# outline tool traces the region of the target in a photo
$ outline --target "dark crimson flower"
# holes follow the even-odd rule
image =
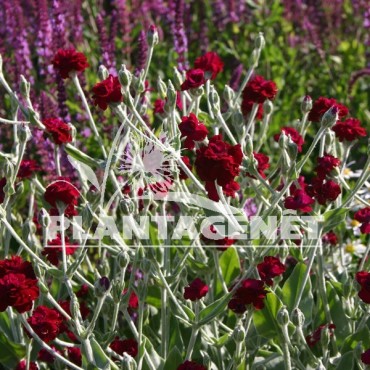
[[[370,365],[370,349],[367,350],[363,353],[361,355],[361,360],[364,364],[369,365]]]
[[[62,203],[66,206],[73,206],[77,205],[77,203],[79,196],[79,191],[70,183],[69,179],[60,177],[59,179],[47,186],[44,196],[45,199],[52,207],[57,208],[57,203]]]
[[[26,320],[35,332],[43,341],[47,343],[55,339],[59,335],[60,331],[63,321],[62,317],[57,310],[49,308],[45,306],[38,306],[33,312],[32,316]]]
[[[266,99],[272,100],[274,99],[278,91],[276,84],[272,81],[266,80],[261,76],[257,75],[250,80],[246,86],[243,91],[243,100],[247,100],[256,103],[264,103]]]
[[[201,86],[205,84],[205,80],[204,71],[201,69],[191,69],[186,72],[186,80],[182,83],[181,88],[182,92],[183,91],[196,88]]]
[[[195,147],[195,141],[203,141],[207,137],[208,131],[206,127],[202,122],[198,121],[197,117],[192,113],[187,117],[182,117],[182,121],[179,125],[179,129],[181,133],[181,136],[186,138],[184,143],[184,147],[191,150]]]
[[[343,142],[344,140],[349,141],[353,141],[360,138],[361,137],[365,137],[367,134],[365,127],[361,127],[361,122],[357,119],[353,118],[349,118],[344,121],[340,122],[338,121],[332,128],[340,142]]]
[[[273,283],[272,279],[284,273],[286,269],[285,267],[280,261],[277,257],[267,256],[265,256],[263,262],[257,265],[257,267],[261,280],[265,282],[268,285],[272,287]]]
[[[52,63],[55,69],[59,72],[60,76],[64,79],[69,77],[70,72],[83,72],[89,65],[86,57],[82,52],[78,52],[74,49],[70,49],[62,50],[64,49],[59,49],[53,59]]]
[[[334,98],[330,98],[321,97],[315,101],[311,110],[309,113],[308,118],[309,121],[318,122],[322,121],[321,120],[323,115],[333,106],[338,108],[338,114],[340,119],[343,118],[348,115],[349,112],[347,107],[337,102]]]
[[[217,229],[213,226],[215,225],[210,225],[209,229],[204,231],[201,236],[201,238],[206,244],[217,245],[218,245],[217,250],[221,251],[225,251],[227,248],[235,243],[235,240],[227,237],[223,237],[219,235]],[[214,239],[206,237],[204,234],[206,231],[208,235],[208,230],[213,234],[214,234]]]
[[[121,86],[119,82],[118,77],[114,77],[111,75],[109,75],[108,78],[97,84],[92,89],[93,93],[92,97],[94,101],[94,105],[98,106],[103,110],[107,110],[109,103],[120,103],[123,97],[121,90]]]
[[[253,101],[243,97],[241,107],[242,112],[244,116],[246,116],[250,114],[252,110],[254,102]],[[264,112],[263,105],[261,102],[259,105],[258,103],[258,108],[257,113],[255,117],[256,120],[262,120],[263,118]]]
[[[197,58],[195,61],[194,66],[196,69],[200,69],[204,71],[206,73],[210,73],[211,75],[211,79],[213,80],[217,77],[218,73],[222,72],[223,70],[224,64],[223,62],[216,52],[208,52],[202,56]]]
[[[305,190],[301,189],[297,189],[292,195],[287,197],[285,200],[284,205],[286,209],[298,210],[302,212],[308,212],[312,211],[312,207],[311,206],[315,201],[307,194]]]
[[[32,309],[33,302],[39,297],[39,289],[37,283],[37,279],[33,279],[27,278],[24,274],[20,273],[8,273],[0,279],[0,310],[1,312],[5,311],[8,307],[12,307],[18,311],[19,313],[23,313]]]
[[[44,137],[50,136],[55,144],[60,145],[66,143],[72,142],[72,132],[71,128],[68,124],[61,120],[57,118],[49,118],[42,121],[45,126],[45,130]]]
[[[235,191],[239,189],[239,185],[234,180],[235,176],[239,176],[241,162],[243,157],[240,144],[235,145],[233,146],[223,141],[221,135],[216,135],[211,138],[208,145],[197,150],[196,155],[195,165],[198,175],[202,181],[206,181],[206,188],[209,193],[209,197],[213,196],[215,201],[218,201],[217,191],[215,195],[215,180],[217,184],[222,187],[226,195],[233,196]]]
[[[195,301],[200,299],[204,297],[208,292],[209,288],[200,278],[197,278],[187,286],[184,291],[184,298],[188,300]]]
[[[262,153],[253,152],[253,155],[254,157],[257,161],[257,170],[259,174],[260,174],[262,178],[266,178],[264,171],[270,168],[269,159],[270,158],[266,155]],[[255,177],[248,173],[246,175],[252,178],[256,178]]]
[[[337,158],[331,155],[325,153],[324,157],[319,157],[317,160],[317,165],[316,169],[315,169],[318,175],[318,177],[324,179],[334,168],[339,166],[341,162],[340,159]]]
[[[83,284],[79,290],[77,291],[76,296],[79,298],[83,298],[87,296],[88,294],[89,288],[87,284]]]
[[[33,173],[40,170],[40,168],[35,160],[22,160],[20,166],[17,176],[18,178],[23,179],[31,177]]]
[[[325,180],[318,178],[313,178],[311,184],[307,188],[307,192],[310,196],[315,197],[320,205],[324,205],[328,202],[336,200],[339,195],[341,194],[341,190],[339,185],[335,182],[331,180]]]
[[[297,145],[297,149],[299,153],[302,152],[302,147],[304,143],[304,140],[297,130],[292,127],[283,127],[280,132],[284,132],[284,134],[290,137],[293,142]],[[274,135],[274,139],[277,143],[279,141],[281,133]]]
[[[293,183],[290,187],[290,192],[293,193],[297,190],[300,189],[301,189],[305,190],[307,185],[305,181],[305,180],[304,176],[299,176],[299,178],[293,182]]]
[[[6,184],[7,181],[5,177],[1,179],[0,180],[0,203],[1,205],[4,201],[5,197],[4,188]]]
[[[139,305],[139,301],[138,297],[134,291],[132,291],[129,298],[128,307],[132,309],[138,309]],[[123,291],[123,295],[125,295],[128,290],[127,288]]]
[[[370,234],[370,207],[366,207],[362,209],[357,211],[354,216],[354,219],[362,224],[360,229],[363,234]]]
[[[47,245],[42,252],[42,255],[46,256],[48,261],[55,266],[59,266],[59,262],[62,258],[62,245],[61,236],[58,234],[56,238],[50,241],[48,241]],[[66,236],[65,241],[66,251],[66,255],[73,255],[75,252],[77,247],[76,246],[69,243],[69,240]]]
[[[235,181],[231,181],[223,186],[222,185],[222,190],[225,195],[231,197],[235,198],[236,194],[236,192],[240,189],[240,185],[236,182]],[[205,188],[207,192],[208,198],[216,202],[220,201],[219,200],[219,196],[214,182],[206,182],[205,187]]]
[[[196,362],[187,360],[182,364],[177,367],[177,370],[206,370],[208,369],[204,366],[197,363]]]
[[[68,347],[67,350],[69,360],[73,363],[78,366],[81,366],[82,364],[82,358],[81,349],[77,347]]]
[[[334,246],[338,244],[338,238],[336,234],[332,231],[329,232],[323,235],[322,240],[323,243],[328,244]]]
[[[154,103],[154,113],[158,114],[162,114],[166,112],[164,110],[165,104],[165,100],[160,99],[156,99]]]
[[[359,284],[361,287],[360,291],[358,293],[359,298],[365,303],[370,303],[370,273],[369,273],[365,271],[361,271],[356,274],[356,280]]]
[[[319,342],[321,338],[321,333],[323,329],[327,327],[329,329],[329,333],[331,337],[333,334],[333,330],[337,327],[333,324],[328,324],[330,325],[321,325],[311,334],[306,337],[306,341],[308,345],[308,346],[312,348],[315,344]]]
[[[25,360],[21,360],[18,364],[15,370],[26,370],[27,368],[27,361]],[[29,370],[39,370],[39,369],[36,363],[34,362],[30,362],[29,366]]]
[[[0,260],[0,278],[2,278],[6,275],[10,273],[17,274],[22,274],[29,279],[36,279],[36,277],[31,263],[27,261],[23,261],[22,257],[18,256],[12,256],[10,259]]]
[[[136,357],[136,356],[138,352],[138,344],[135,339],[131,339],[119,340],[119,337],[116,337],[114,341],[110,344],[110,348],[120,355],[123,355],[123,353],[126,353],[132,357]]]
[[[240,314],[245,312],[247,308],[245,305],[252,304],[256,310],[262,309],[264,306],[264,300],[268,291],[265,289],[263,280],[251,279],[244,279],[241,285],[236,291],[233,296],[228,305],[229,309],[235,312]]]
[[[54,362],[55,358],[52,354],[51,354],[45,349],[41,349],[38,354],[37,359],[39,361],[45,362],[50,364]],[[50,346],[53,350],[55,352],[60,354],[60,350],[59,352],[54,346]]]
[[[192,166],[190,162],[190,158],[186,156],[181,156],[182,160],[189,169],[191,172],[192,170]],[[181,180],[185,180],[189,177],[187,175],[181,167],[180,170],[179,177]]]

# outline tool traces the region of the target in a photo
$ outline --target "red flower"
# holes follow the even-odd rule
[[[32,316],[26,320],[38,336],[46,343],[51,341],[55,339],[59,335],[63,320],[62,317],[57,310],[49,308],[45,306],[38,306],[33,312]]]
[[[217,191],[214,195],[215,189],[214,182],[217,181],[217,184],[221,186],[227,195],[233,195],[239,186],[234,180],[235,176],[238,176],[240,171],[239,168],[241,164],[243,156],[240,144],[235,145],[233,146],[223,141],[221,135],[216,135],[211,138],[208,145],[197,150],[195,164],[196,170],[201,180],[206,181],[206,188],[209,192],[209,195],[216,196],[216,200],[218,200]]]
[[[267,285],[272,286],[273,284],[272,278],[276,277],[284,273],[286,269],[284,265],[282,264],[278,258],[270,256],[265,256],[263,262],[257,265],[257,268],[262,281],[264,281]]]
[[[257,161],[257,170],[261,176],[262,178],[266,178],[264,171],[270,168],[269,159],[270,158],[266,155],[262,153],[253,152],[253,155],[254,157]],[[248,173],[246,175],[252,178],[256,178],[255,177]]]
[[[312,207],[311,206],[315,201],[302,189],[298,189],[292,194],[294,195],[288,196],[285,200],[284,205],[286,209],[298,210],[302,212],[308,212],[312,211]]]
[[[58,246],[62,246],[61,236],[58,234],[56,238],[50,241],[48,241],[48,246],[46,246],[42,252],[42,255],[47,256],[47,260],[52,264],[55,266],[58,266],[60,261],[62,257],[62,247],[56,247]],[[65,238],[66,254],[67,255],[73,255],[75,252],[77,247],[73,245],[69,244],[69,242],[68,238]]]
[[[16,309],[19,313],[23,313],[32,309],[33,302],[39,297],[39,289],[37,283],[37,279],[33,279],[27,278],[24,274],[18,273],[9,273],[0,279],[0,311],[2,312],[6,310],[10,306]]]
[[[73,363],[78,366],[81,366],[82,364],[82,358],[81,349],[77,347],[68,347],[67,350],[69,360]]]
[[[64,143],[68,143],[72,141],[71,128],[68,124],[61,120],[57,118],[49,118],[42,121],[42,122],[45,126],[45,130],[44,137],[46,137],[47,133],[52,139],[55,144],[60,145]]]
[[[191,165],[189,157],[185,156],[181,156],[182,160],[188,168],[191,172],[192,170],[192,165]],[[181,180],[185,180],[189,177],[187,175],[181,167],[180,170],[179,177]]]
[[[323,235],[322,240],[323,243],[328,244],[334,246],[338,244],[338,238],[336,234],[332,231],[329,232]]]
[[[363,234],[370,234],[370,207],[366,207],[356,212],[354,216],[354,219],[362,224],[360,229]]]
[[[136,356],[138,352],[138,344],[135,339],[131,339],[119,340],[119,337],[116,337],[114,341],[110,344],[110,348],[120,355],[123,355],[123,353],[126,353],[132,357],[136,357]]]
[[[26,370],[27,368],[27,361],[25,360],[21,360],[16,367],[15,370]],[[30,362],[29,366],[29,370],[37,370],[39,369],[36,363],[34,362]]]
[[[250,279],[244,279],[240,287],[236,291],[233,296],[228,305],[229,309],[235,312],[240,314],[245,312],[247,308],[245,305],[252,304],[256,310],[263,309],[264,305],[263,299],[264,300],[268,291],[264,287],[264,283],[262,280]]]
[[[361,355],[361,360],[364,364],[369,365],[370,365],[370,349],[367,350],[363,353]]]
[[[6,184],[7,181],[5,177],[0,179],[0,203],[1,205],[4,201],[5,197],[4,188]]]
[[[45,199],[52,207],[57,208],[57,202],[62,203],[67,206],[73,205],[71,206],[77,205],[77,201],[79,197],[79,191],[71,184],[67,178],[60,178],[54,182],[47,187],[44,196]]]
[[[244,89],[243,94],[243,100],[247,100],[256,103],[264,103],[266,99],[272,100],[274,99],[278,91],[276,84],[272,81],[266,80],[261,76],[257,75],[248,82],[248,83]]]
[[[315,169],[318,175],[318,177],[324,179],[334,168],[339,166],[341,162],[339,159],[331,155],[325,153],[324,157],[319,157],[317,160],[317,165],[316,169]]]
[[[132,291],[130,295],[128,304],[129,308],[134,309],[138,309],[139,305],[139,301],[138,297],[134,291]],[[123,292],[123,294],[126,294],[127,290],[128,291],[127,287]]]
[[[79,298],[83,298],[87,296],[88,294],[89,288],[87,284],[83,284],[79,290],[77,291],[76,296]]]
[[[200,299],[204,297],[208,292],[209,288],[200,278],[196,278],[195,280],[186,287],[185,288],[184,294],[184,298],[188,300],[195,301]]]
[[[37,359],[38,361],[42,361],[50,364],[54,362],[55,358],[52,354],[51,354],[45,349],[41,349],[38,354]],[[53,351],[60,354],[60,351],[59,351],[53,346],[50,347],[54,350]]]
[[[55,69],[59,72],[61,77],[64,79],[69,77],[70,72],[83,72],[89,65],[87,61],[86,57],[82,52],[78,52],[74,49],[70,49],[62,50],[64,49],[59,49],[54,57],[52,63]]]
[[[341,190],[339,185],[335,182],[331,180],[325,180],[318,178],[313,178],[311,184],[307,188],[307,192],[310,196],[315,197],[319,204],[324,206],[328,202],[336,200],[339,195],[341,194]]]
[[[349,112],[347,107],[337,102],[334,98],[330,98],[321,97],[315,101],[311,110],[309,113],[308,118],[309,121],[318,122],[320,122],[322,117],[330,108],[334,106],[338,108],[338,114],[340,119],[348,115]]]
[[[218,234],[217,229],[212,225],[211,225],[208,230],[213,234],[215,234],[214,240],[213,238],[208,238],[202,233],[201,238],[206,244],[217,245],[221,247],[217,247],[217,250],[221,251],[225,251],[230,246],[234,244],[236,240],[226,237],[222,237],[222,236]]]
[[[204,366],[197,363],[196,362],[187,360],[182,364],[177,367],[177,370],[206,370],[208,369]]]
[[[94,105],[99,106],[102,110],[106,110],[110,103],[117,103],[121,102],[123,97],[121,90],[121,86],[119,82],[118,77],[114,77],[111,75],[109,75],[108,78],[99,83],[98,83],[92,88],[93,94]]]
[[[238,183],[234,181],[231,181],[223,186],[222,185],[222,190],[224,195],[235,198],[236,194],[236,193],[240,188],[240,187]],[[208,198],[216,202],[220,201],[219,200],[219,196],[214,182],[206,182],[205,187],[205,188],[207,192]]]
[[[165,104],[165,100],[160,99],[156,99],[154,103],[154,113],[159,114],[161,114],[165,113],[164,108]]]
[[[40,168],[35,160],[22,160],[20,166],[17,176],[18,178],[23,179],[31,177],[33,173],[40,170]]]
[[[181,133],[181,136],[186,138],[184,143],[184,147],[188,149],[193,149],[195,146],[195,141],[203,141],[207,137],[208,131],[206,127],[202,122],[198,121],[197,117],[192,113],[187,117],[182,117],[182,121],[179,125],[179,129]]]
[[[216,52],[208,52],[202,56],[197,58],[195,61],[194,66],[196,69],[200,69],[204,71],[206,73],[210,73],[211,75],[211,79],[213,80],[217,77],[218,73],[222,72],[223,70],[224,64],[223,62]]]
[[[361,287],[360,291],[358,293],[359,298],[365,303],[370,303],[370,273],[369,273],[365,271],[361,271],[356,274],[356,280],[359,284]]]
[[[344,140],[349,141],[353,141],[360,138],[361,137],[365,137],[367,134],[365,127],[361,127],[361,122],[357,119],[353,118],[349,118],[344,121],[340,122],[338,121],[332,128],[340,142],[343,142]]]
[[[6,275],[10,273],[18,274],[22,274],[29,279],[36,279],[36,277],[31,263],[27,261],[23,261],[22,257],[18,256],[12,256],[11,259],[0,260],[0,278],[2,278]]]
[[[204,72],[203,70],[198,68],[199,69],[191,69],[186,72],[186,79],[181,86],[182,91],[196,88],[201,86],[205,84],[205,79]]]
[[[243,96],[241,107],[242,112],[244,116],[246,116],[250,114],[252,110],[254,102],[253,101],[248,99],[248,97],[244,98]],[[261,102],[259,105],[258,103],[258,108],[257,113],[255,117],[256,120],[262,120],[263,118],[264,112],[263,105]]]
[[[302,147],[304,143],[304,140],[297,130],[292,127],[283,127],[280,132],[284,132],[284,134],[290,137],[293,142],[297,145],[297,148],[299,153],[302,152]],[[274,139],[277,143],[279,141],[281,133],[274,135]]]
[[[313,334],[307,336],[306,339],[308,346],[312,348],[315,344],[319,342],[321,338],[321,333],[323,329],[327,327],[329,330],[330,336],[334,335],[333,334],[333,329],[337,328],[336,327],[334,324],[331,324],[327,325],[320,325],[313,333]]]

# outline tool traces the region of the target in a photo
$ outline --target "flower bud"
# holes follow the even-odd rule
[[[103,276],[95,282],[94,287],[94,291],[97,297],[102,297],[109,292],[110,288],[110,283],[109,279],[105,276]]]
[[[27,242],[25,243],[32,244],[32,235],[34,235],[36,231],[36,225],[30,220],[29,220],[25,222],[22,227],[22,239]]]
[[[220,110],[220,101],[218,93],[216,91],[212,85],[209,95],[209,99],[211,106],[212,109],[215,114],[219,112]]]
[[[264,49],[265,44],[265,40],[264,36],[262,32],[259,32],[259,33],[255,40],[255,48],[261,50],[263,47]]]
[[[98,71],[98,75],[99,79],[103,81],[103,80],[107,79],[109,75],[109,71],[108,70],[104,65],[100,65]]]
[[[31,139],[32,135],[30,130],[28,126],[29,125],[21,125],[20,127],[19,125],[18,135],[20,142],[24,143],[29,141]]]
[[[175,108],[176,104],[177,94],[175,89],[171,81],[169,79],[168,83],[167,94],[167,100],[166,105],[167,109],[173,110]]]
[[[118,76],[120,84],[124,87],[128,87],[131,83],[132,79],[132,75],[127,69],[125,64],[122,64],[120,69],[118,73]]]
[[[291,318],[294,325],[298,327],[303,327],[305,320],[304,314],[302,312],[299,308],[295,308],[292,313],[292,317]]]
[[[247,156],[251,157],[249,158],[254,158],[253,153],[253,142],[252,137],[248,134],[247,133],[245,140],[246,144],[245,149]],[[258,167],[258,163],[257,161],[257,165]]]
[[[244,341],[245,337],[245,330],[243,326],[239,324],[240,325],[236,326],[234,330],[232,335],[234,340],[236,343],[240,343]]]
[[[125,269],[128,265],[130,260],[130,258],[127,252],[125,251],[121,251],[123,252],[120,252],[117,258],[118,263],[121,269]]]
[[[301,104],[301,110],[303,114],[305,114],[309,112],[312,108],[312,98],[308,95],[306,95],[303,99],[302,103]]]
[[[158,33],[157,29],[155,25],[151,25],[148,30],[147,35],[147,42],[150,47],[152,47],[158,44],[159,40]]]
[[[40,212],[39,210],[38,220],[39,224],[44,228],[50,227],[49,226],[51,222],[49,214],[44,208],[41,208]]]
[[[22,96],[27,99],[30,95],[30,88],[31,84],[27,81],[23,75],[21,75],[20,78],[21,78],[20,87],[20,91]]]
[[[277,315],[277,320],[279,324],[279,325],[284,326],[288,325],[289,321],[289,314],[284,305],[279,311]]]
[[[10,183],[8,183],[4,186],[3,190],[6,195],[10,196],[14,194],[15,192],[14,186]]]
[[[223,96],[226,102],[229,104],[233,103],[235,97],[235,93],[233,89],[231,89],[231,87],[227,85],[225,85],[225,90],[224,88]]]
[[[162,81],[161,77],[158,77],[157,82],[157,89],[160,95],[161,99],[165,99],[166,97],[167,91],[167,87],[163,80]]]
[[[124,352],[122,356],[123,358],[121,365],[121,369],[124,370],[135,370],[137,369],[137,365],[136,362],[133,357]]]
[[[266,115],[267,113],[267,115],[272,113],[273,109],[273,103],[269,100],[268,99],[264,102],[263,107],[263,109],[265,113]]]
[[[184,81],[184,77],[181,74],[176,67],[173,68],[174,72],[174,85],[177,91],[179,91],[181,90],[181,86]]]
[[[127,197],[123,198],[125,199],[120,200],[119,205],[120,210],[122,211],[123,215],[130,215],[133,213],[134,209],[134,205],[132,201],[132,200]]]
[[[121,299],[122,296],[123,286],[124,288],[123,284],[120,279],[114,279],[112,283],[112,288],[111,292],[113,300],[115,303],[119,303]]]
[[[70,128],[71,132],[72,142],[75,142],[76,140],[76,136],[77,132],[76,128],[72,123],[68,123],[68,125]]]
[[[329,110],[325,112],[321,120],[321,125],[324,127],[330,128],[337,122],[339,115],[338,117],[339,110],[337,106],[332,106]]]

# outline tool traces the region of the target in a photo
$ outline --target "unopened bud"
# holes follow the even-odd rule
[[[30,88],[31,84],[27,81],[23,75],[21,75],[20,90],[22,96],[27,99],[30,95]]]
[[[265,44],[265,40],[264,36],[262,32],[260,32],[256,38],[255,41],[255,48],[261,50],[263,47],[264,49]]]
[[[109,72],[107,68],[103,65],[100,65],[98,71],[98,76],[100,80],[104,80],[108,78],[109,74]]]
[[[132,79],[132,74],[127,70],[126,65],[122,64],[120,69],[118,73],[118,76],[120,84],[124,87],[128,87],[131,83]]]
[[[303,327],[305,320],[304,314],[302,312],[299,308],[295,308],[292,313],[292,317],[291,318],[294,325],[298,327]]]
[[[277,315],[277,319],[278,323],[282,326],[284,326],[288,325],[289,321],[289,314],[286,308],[284,307],[282,307],[279,311]]]
[[[162,77],[158,77],[157,82],[157,89],[160,95],[161,99],[165,99],[166,97],[167,91],[167,87],[165,83],[161,78]]]
[[[306,95],[303,99],[303,100],[301,104],[301,110],[303,114],[305,114],[309,112],[312,108],[312,100],[310,96],[308,95]]]
[[[112,287],[111,291],[112,297],[115,303],[119,303],[121,299],[123,290],[123,284],[120,279],[114,279],[112,283]]]
[[[337,106],[332,106],[330,109],[325,112],[321,120],[321,125],[324,127],[330,128],[337,122],[339,115],[338,117],[339,110]]]
[[[177,93],[171,81],[169,79],[168,83],[167,94],[167,101],[166,103],[167,109],[173,110],[175,108],[176,104],[177,97]]]
[[[177,91],[179,91],[181,90],[181,86],[184,81],[184,77],[181,74],[176,67],[173,68],[174,72],[174,85]]]
[[[70,128],[71,135],[72,139],[72,142],[75,142],[76,138],[77,131],[75,126],[71,123],[68,123],[68,125]]]
[[[243,326],[242,325],[238,325],[234,330],[232,335],[234,340],[236,343],[240,343],[244,341],[245,337],[245,330]]]
[[[245,140],[246,144],[245,148],[247,156],[251,158],[254,158],[253,153],[253,142],[252,137],[248,134],[247,133]]]
[[[127,197],[126,197],[120,201],[119,204],[120,209],[124,215],[130,215],[133,213],[134,209],[134,205],[131,199]]]
[[[211,87],[211,90],[209,95],[209,99],[212,109],[214,113],[218,113],[220,110],[220,101],[219,96],[214,87]]]
[[[263,110],[265,113],[266,114],[271,114],[273,110],[273,103],[269,100],[268,99],[264,102],[263,106]]]
[[[103,276],[95,282],[94,286],[94,290],[97,297],[101,297],[108,293],[110,289],[110,282],[108,278],[104,276]]]
[[[40,225],[44,228],[48,228],[51,222],[49,214],[44,208],[41,208],[41,209],[38,216],[38,221]]]
[[[159,40],[158,33],[157,29],[155,25],[151,25],[148,30],[147,35],[147,41],[148,45],[152,47],[158,44]]]
[[[123,251],[119,253],[118,258],[118,263],[121,269],[125,269],[128,265],[130,260],[130,258],[127,252],[125,251]]]
[[[225,100],[228,104],[233,103],[235,97],[235,93],[233,89],[230,86],[226,85],[225,86],[225,90],[224,88],[223,96]]]
[[[19,140],[24,143],[29,141],[31,139],[32,135],[30,130],[28,126],[29,125],[20,125],[19,128],[18,132]]]

